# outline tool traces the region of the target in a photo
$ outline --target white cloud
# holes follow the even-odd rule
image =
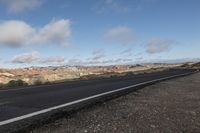
[[[26,42],[28,42],[35,31],[36,30],[29,25],[22,21],[14,21],[16,20],[12,21],[0,22],[0,44],[6,45],[14,47],[20,47],[26,44]]]
[[[32,10],[38,7],[42,4],[43,0],[0,0],[0,3],[4,4],[8,9],[9,12],[13,13],[24,12],[22,11]]]
[[[65,62],[65,58],[63,57],[58,56],[52,57],[46,57],[42,56],[39,52],[35,51],[32,51],[34,52],[20,54],[13,57],[12,61],[11,61],[12,63],[21,64],[51,64],[49,65],[54,64],[61,64]]]
[[[40,53],[36,52],[32,52],[30,53],[25,53],[18,55],[14,56],[13,61],[12,59],[12,63],[29,63],[27,64],[32,63],[39,61],[41,57]]]
[[[72,33],[70,27],[70,20],[61,19],[63,20],[53,21],[46,25],[42,28],[38,30],[37,35],[35,35],[34,39],[33,37],[33,42],[37,43],[41,43],[43,44],[48,43],[52,43],[59,44],[63,46],[69,45],[68,44],[68,43]]]
[[[165,52],[170,50],[171,43],[172,44],[175,42],[171,40],[159,39],[152,39],[147,45],[147,49],[146,50],[149,54],[153,54]]]
[[[43,27],[37,28],[33,27],[25,22],[23,21],[19,21],[15,20],[0,22],[0,45],[4,45],[12,47],[21,47],[29,45],[46,44],[56,44],[64,46],[68,45],[71,37],[71,29],[70,24],[71,26],[70,20],[64,19],[60,19],[62,20],[56,20],[52,21],[48,24]]]
[[[134,42],[135,41],[135,37],[131,28],[124,26],[118,26],[120,27],[115,27],[108,30],[106,32],[104,35],[105,39],[108,41],[110,41],[122,44],[130,44]]]

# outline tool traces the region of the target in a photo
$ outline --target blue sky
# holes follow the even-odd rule
[[[61,65],[97,65],[128,64],[148,61],[186,59],[200,58],[200,14],[200,0],[83,0],[5,0],[0,0],[0,67],[15,67],[38,66]]]

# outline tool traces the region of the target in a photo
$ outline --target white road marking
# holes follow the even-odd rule
[[[28,118],[38,115],[42,114],[58,109],[66,107],[72,105],[82,102],[96,98],[110,94],[124,90],[126,90],[134,87],[138,87],[138,86],[147,84],[156,82],[172,78],[186,75],[191,74],[196,72],[191,72],[189,73],[188,73],[177,75],[167,77],[158,79],[145,82],[134,85],[129,86],[121,88],[111,91],[110,91],[103,93],[95,95],[81,99],[77,100],[67,103],[52,107],[38,111],[31,113],[21,116],[13,118],[6,120],[0,122],[0,126],[1,126],[11,123],[22,120]]]

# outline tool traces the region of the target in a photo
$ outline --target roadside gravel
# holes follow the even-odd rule
[[[170,132],[200,132],[200,73],[199,73],[188,76],[179,78],[166,81],[149,86],[137,91],[101,104],[95,105],[87,109],[82,110],[65,118],[61,119],[49,124],[29,132],[34,133],[94,133],[92,132],[101,133],[113,133],[152,132],[158,133],[163,132],[169,133]]]

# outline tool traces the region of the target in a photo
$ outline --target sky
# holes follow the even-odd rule
[[[30,66],[79,65],[102,65],[125,64],[131,64],[145,62],[155,62],[172,60],[174,61],[200,59],[200,1],[198,0],[0,0],[0,67],[26,67]]]

